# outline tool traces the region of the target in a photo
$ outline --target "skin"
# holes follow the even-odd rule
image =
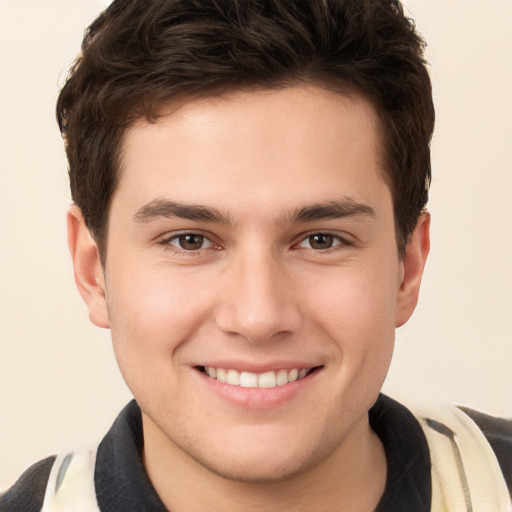
[[[373,510],[385,487],[386,463],[382,445],[369,426],[367,413],[377,398],[390,363],[396,327],[406,322],[415,308],[429,244],[429,215],[421,215],[402,260],[397,254],[391,193],[383,178],[376,113],[369,102],[358,96],[344,96],[314,87],[298,86],[276,91],[240,92],[223,97],[197,100],[170,108],[154,125],[140,120],[125,135],[120,185],[113,195],[109,219],[107,260],[104,268],[78,208],[73,206],[68,214],[69,240],[77,283],[95,325],[110,328],[120,370],[142,410],[145,444],[143,457],[148,474],[165,505],[173,511],[218,510]],[[244,390],[220,385],[197,370],[200,365],[256,371],[311,366],[317,370],[286,392]],[[195,235],[196,246],[180,246],[186,233]]]

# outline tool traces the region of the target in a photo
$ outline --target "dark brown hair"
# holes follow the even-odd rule
[[[87,29],[79,55],[58,98],[57,115],[60,128],[66,143],[72,198],[80,208],[105,260],[109,204],[119,178],[120,150],[125,130],[138,118],[155,119],[162,102],[215,95],[243,88],[281,88],[292,84],[309,83],[335,90],[355,90],[371,100],[379,116],[386,177],[393,196],[398,252],[403,255],[407,241],[427,200],[430,181],[430,143],[434,122],[431,86],[423,55],[424,43],[398,0],[116,0]]]

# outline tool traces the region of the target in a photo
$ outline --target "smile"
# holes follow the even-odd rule
[[[314,368],[304,368],[282,369],[274,371],[269,371],[262,373],[255,373],[244,371],[241,372],[234,369],[227,369],[204,366],[201,371],[211,378],[230,385],[248,388],[273,388],[277,386],[282,386],[301,379],[310,373]]]

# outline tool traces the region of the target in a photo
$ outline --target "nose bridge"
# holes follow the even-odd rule
[[[296,298],[292,297],[292,291],[284,261],[268,247],[262,247],[258,244],[253,244],[238,251],[231,261],[223,299],[217,314],[217,323],[224,332],[235,333],[252,342],[260,342],[269,341],[278,334],[290,333],[297,329],[300,323],[300,312]]]

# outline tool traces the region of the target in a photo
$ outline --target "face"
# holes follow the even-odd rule
[[[308,470],[339,454],[368,431],[367,412],[377,398],[391,359],[395,328],[413,312],[418,283],[416,250],[401,260],[397,255],[391,194],[383,178],[375,112],[369,103],[358,97],[337,95],[319,88],[295,87],[277,91],[247,92],[192,102],[170,110],[154,124],[139,121],[125,136],[120,184],[111,201],[107,257],[104,277],[98,264],[92,265],[100,277],[97,287],[91,271],[89,305],[91,319],[98,325],[111,327],[114,348],[123,376],[142,409],[146,441],[169,451],[176,450],[217,474],[244,481],[275,480]]]

